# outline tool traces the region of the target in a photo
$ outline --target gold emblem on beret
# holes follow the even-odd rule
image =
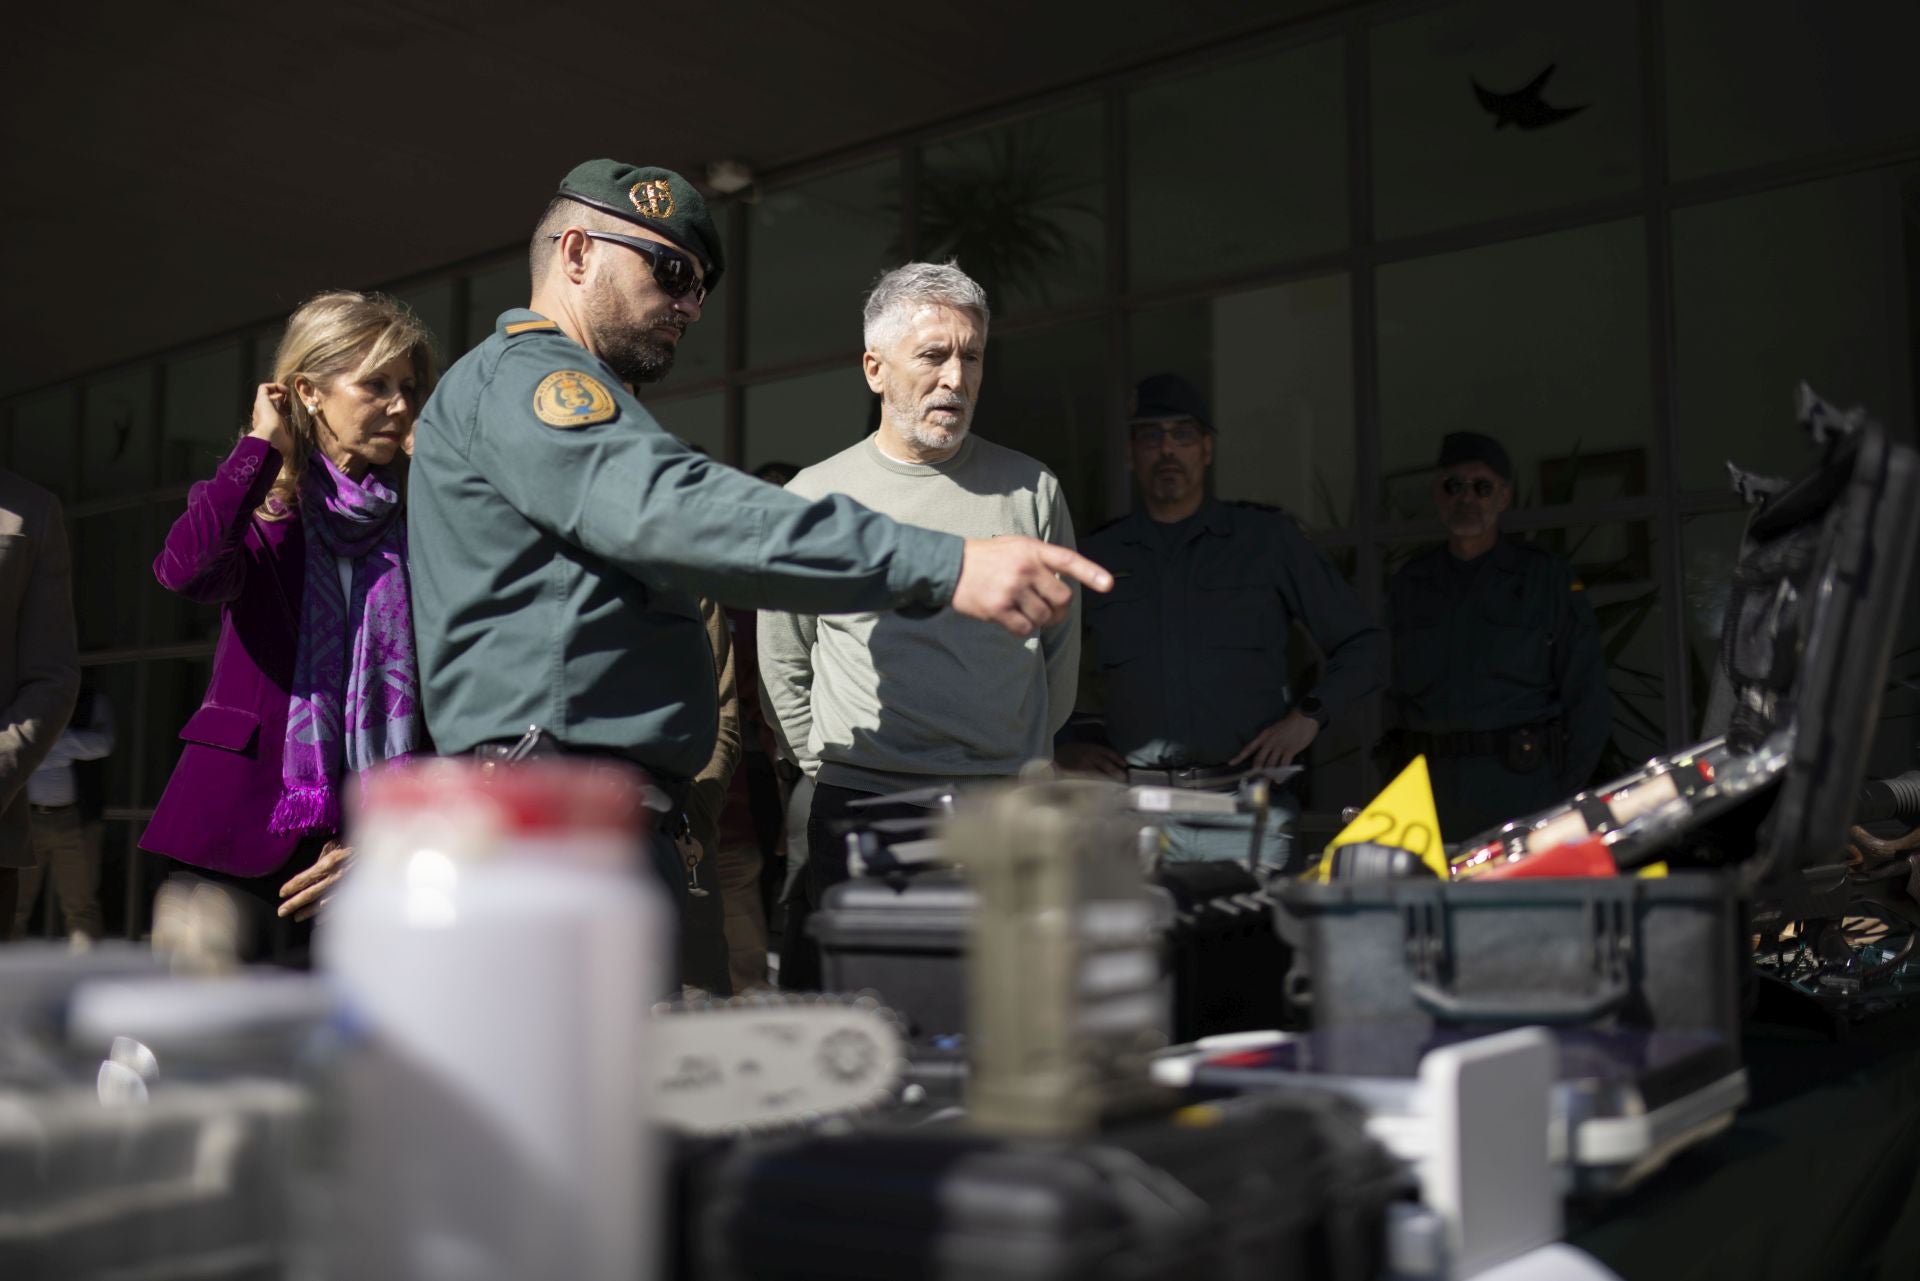
[[[629,197],[636,210],[648,218],[664,220],[670,218],[674,214],[675,204],[670,182],[664,179],[650,179],[636,183],[629,189]]]
[[[605,386],[589,374],[576,370],[563,370],[548,375],[538,384],[533,397],[534,412],[543,423],[558,429],[573,429],[609,421],[617,415],[617,405]]]

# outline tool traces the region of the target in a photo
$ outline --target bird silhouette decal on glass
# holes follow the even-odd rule
[[[1546,83],[1556,70],[1558,64],[1550,64],[1522,89],[1505,93],[1497,93],[1484,87],[1475,79],[1470,78],[1470,82],[1482,108],[1495,117],[1494,128],[1499,129],[1511,125],[1522,130],[1534,130],[1559,123],[1585,110],[1589,104],[1569,107],[1552,106],[1543,100],[1542,92]]]

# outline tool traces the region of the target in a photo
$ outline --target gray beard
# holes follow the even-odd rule
[[[971,419],[969,414],[956,428],[936,428],[921,420],[918,405],[908,406],[904,413],[889,399],[886,403],[887,415],[894,428],[903,439],[920,449],[930,451],[941,451],[955,448],[964,441],[970,431]]]

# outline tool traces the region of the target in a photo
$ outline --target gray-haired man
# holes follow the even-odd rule
[[[817,955],[803,940],[804,917],[828,886],[846,877],[845,853],[828,828],[862,798],[935,783],[1012,775],[1028,760],[1052,757],[1051,739],[1073,710],[1079,649],[1078,599],[1067,618],[1023,640],[968,619],[946,615],[915,619],[874,613],[819,615],[762,612],[759,623],[759,661],[764,693],[786,743],[817,785],[808,823],[810,851],[804,903],[787,930],[780,981],[789,989],[818,985]],[[989,320],[988,302],[981,287],[953,264],[911,263],[881,277],[865,304],[863,372],[883,404],[879,429],[861,442],[800,472],[786,488],[808,498],[840,493],[893,518],[965,537],[1026,535],[1071,548],[1075,540],[1057,479],[1036,460],[969,434],[980,386]]]

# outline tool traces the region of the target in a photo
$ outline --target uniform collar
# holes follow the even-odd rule
[[[557,323],[545,316],[530,309],[522,307],[509,309],[499,316],[496,323],[496,336],[507,337],[528,332],[561,332]]]
[[[1483,562],[1502,572],[1511,572],[1518,564],[1521,554],[1519,547],[1510,536],[1502,534],[1491,549],[1476,563]],[[1454,565],[1464,563],[1456,561],[1446,543],[1442,542],[1435,548],[1430,564],[1431,572],[1437,575]]]
[[[1234,528],[1232,513],[1225,504],[1209,495],[1196,512],[1190,533],[1204,532],[1222,536],[1231,536]],[[1156,525],[1143,506],[1137,506],[1128,517],[1127,540],[1150,546],[1160,546],[1160,539]]]

